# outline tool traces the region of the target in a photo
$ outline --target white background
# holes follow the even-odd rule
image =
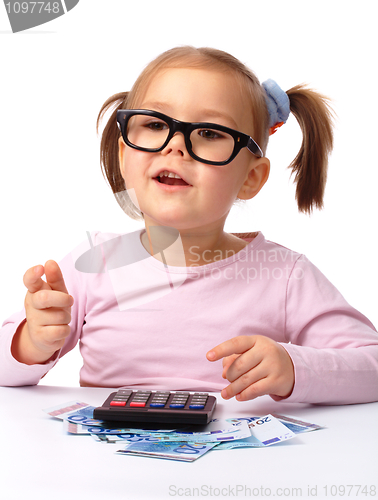
[[[212,46],[229,52],[253,69],[261,81],[273,77],[284,90],[304,81],[331,98],[337,114],[334,151],[331,158],[324,210],[309,217],[298,213],[288,166],[299,150],[301,135],[294,117],[271,138],[267,155],[272,161],[271,178],[258,197],[242,207],[234,207],[227,222],[226,231],[233,232],[262,230],[267,238],[307,255],[339,289],[350,303],[378,325],[377,298],[377,210],[376,193],[378,177],[377,144],[376,18],[375,1],[320,0],[316,1],[273,0],[267,1],[242,0],[235,2],[172,1],[82,0],[67,15],[23,33],[12,34],[5,8],[0,4],[0,162],[1,285],[0,290],[0,322],[22,308],[25,292],[21,277],[28,268],[50,259],[59,260],[86,237],[86,230],[129,232],[142,226],[123,214],[101,174],[99,160],[99,139],[96,133],[96,118],[101,105],[112,94],[129,89],[144,66],[161,52],[177,45]],[[80,357],[77,349],[65,357],[44,380],[44,384],[78,385]]]

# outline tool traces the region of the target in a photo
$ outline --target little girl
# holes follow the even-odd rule
[[[294,113],[303,133],[303,144],[291,167],[295,173],[298,209],[306,213],[322,206],[328,155],[332,148],[331,113],[325,98],[299,85],[285,93],[271,79],[261,85],[253,73],[230,54],[207,48],[181,47],[164,53],[146,67],[130,91],[108,98],[100,111],[99,122],[113,109],[102,134],[101,155],[103,169],[118,202],[130,217],[143,219],[145,228],[127,235],[90,233],[87,240],[58,264],[51,260],[28,270],[23,278],[27,291],[24,310],[5,321],[0,336],[0,384],[10,386],[35,384],[79,341],[83,362],[79,380],[82,386],[118,387],[123,386],[156,389],[220,391],[224,399],[250,400],[267,393],[275,400],[330,404],[362,403],[378,400],[378,336],[371,322],[350,306],[326,278],[305,257],[265,239],[262,233],[226,234],[224,223],[235,201],[253,199],[268,180],[270,165],[265,155],[269,136]]]

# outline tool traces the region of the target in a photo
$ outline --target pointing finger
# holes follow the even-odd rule
[[[226,341],[222,343],[210,350],[207,354],[207,359],[210,361],[216,361],[226,356],[230,356],[234,354],[241,354],[248,350],[254,346],[256,340],[256,336],[238,336]]]
[[[48,260],[45,265],[45,269],[46,283],[50,286],[52,290],[63,292],[68,294],[68,292],[64,280],[61,270],[56,262],[52,260]]]

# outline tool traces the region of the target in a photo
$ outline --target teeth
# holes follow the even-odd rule
[[[180,179],[182,178],[178,175],[173,173],[166,170],[166,171],[161,172],[159,175],[159,177],[167,176],[168,177]]]

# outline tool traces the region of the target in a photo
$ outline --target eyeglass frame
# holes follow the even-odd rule
[[[205,164],[220,166],[226,165],[230,163],[245,146],[254,156],[263,157],[264,155],[260,147],[249,135],[221,125],[205,122],[183,122],[156,111],[141,109],[122,109],[117,111],[116,115],[117,123],[125,143],[130,147],[137,150],[154,153],[162,151],[168,144],[176,132],[181,132],[184,136],[185,143],[188,154],[195,160]],[[227,133],[234,138],[234,147],[233,151],[228,159],[221,162],[203,159],[199,157],[193,152],[190,138],[190,134],[195,130],[200,128],[216,130]],[[133,144],[128,140],[126,132],[129,119],[136,114],[155,117],[167,123],[169,130],[168,135],[163,145],[158,148],[146,148]]]

